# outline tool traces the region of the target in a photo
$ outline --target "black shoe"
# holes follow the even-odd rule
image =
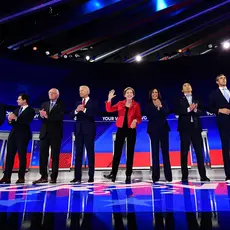
[[[105,178],[110,180],[111,178],[112,182],[115,182],[116,178],[112,173],[111,173],[108,175],[104,175],[104,179]]]
[[[93,183],[94,181],[94,179],[93,178],[89,178],[88,183]]]
[[[69,182],[71,183],[76,183],[80,184],[81,182],[81,180],[75,179],[74,179]]]
[[[182,183],[188,183],[188,178],[182,178]]]
[[[205,182],[205,181],[209,182],[211,180],[207,177],[204,177],[200,178],[200,181]]]
[[[21,178],[22,179],[18,179],[16,182],[16,184],[24,184],[25,183],[25,179]]]
[[[0,184],[11,184],[11,180],[3,177],[0,181]]]
[[[48,183],[48,178],[40,178],[40,179],[32,182],[32,184],[39,184],[44,183]]]
[[[172,179],[166,179],[167,182],[172,182]]]
[[[131,182],[131,176],[126,176],[125,184],[126,182],[126,184],[130,184]]]
[[[57,182],[56,179],[51,179],[49,182],[49,183],[54,184],[58,183]]]

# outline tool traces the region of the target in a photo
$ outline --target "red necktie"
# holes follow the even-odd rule
[[[83,98],[82,105],[85,106],[85,104],[86,100],[84,99]]]

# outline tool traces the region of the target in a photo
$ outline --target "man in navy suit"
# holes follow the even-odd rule
[[[75,135],[76,150],[75,165],[75,174],[74,179],[70,183],[81,183],[82,171],[82,161],[84,149],[84,145],[86,148],[88,160],[89,174],[89,178],[88,182],[94,182],[95,155],[94,144],[96,133],[95,117],[98,111],[97,103],[89,97],[90,91],[88,86],[82,85],[79,89],[79,93],[82,100],[77,103],[77,107],[73,113],[76,120]]]
[[[230,156],[229,152],[230,148],[230,105],[229,101],[230,97],[230,93],[226,86],[227,84],[227,80],[225,76],[226,75],[221,74],[216,77],[216,82],[219,87],[214,91],[210,94],[209,109],[210,112],[216,114],[216,120],[218,128],[220,135],[222,146],[222,151],[224,163],[224,167],[226,178],[226,180],[230,180]]]
[[[197,160],[198,168],[201,180],[202,181],[210,181],[206,175],[206,171],[204,166],[203,147],[203,143],[201,134],[202,130],[202,124],[201,126],[200,116],[202,113],[202,108],[199,101],[197,99],[192,93],[192,86],[188,83],[184,83],[182,87],[183,96],[179,101],[176,111],[176,114],[179,115],[178,122],[178,130],[180,135],[181,161],[182,179],[183,183],[188,181],[188,175],[187,160],[190,144],[191,142],[195,150]]]

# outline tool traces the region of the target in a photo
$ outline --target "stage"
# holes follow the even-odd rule
[[[125,184],[125,170],[120,170],[117,181],[114,184],[101,176],[109,171],[96,171],[95,183],[87,183],[87,171],[84,171],[82,184],[78,185],[68,183],[73,178],[73,172],[60,172],[57,185],[52,184],[32,185],[33,180],[39,178],[38,171],[31,171],[26,174],[27,183],[24,185],[16,185],[17,174],[13,174],[12,185],[0,185],[0,221],[1,229],[101,229],[184,229],[229,229],[228,223],[230,216],[230,184],[224,181],[224,174],[223,169],[208,169],[207,173],[212,182],[205,183],[201,183],[196,169],[190,170],[190,178],[189,183],[183,185],[180,181],[180,170],[173,169],[173,176],[174,179],[172,183],[166,183],[162,172],[161,176],[162,180],[155,184],[152,184],[149,170],[134,170],[131,184]]]

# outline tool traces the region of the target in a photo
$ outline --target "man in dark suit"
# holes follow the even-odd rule
[[[33,184],[42,183],[48,183],[48,172],[47,172],[49,153],[49,149],[51,146],[52,167],[52,171],[50,183],[56,183],[57,178],[58,174],[59,164],[59,158],[61,145],[63,134],[63,123],[65,110],[65,106],[63,102],[59,98],[59,91],[54,88],[49,90],[49,98],[50,100],[42,104],[40,112],[40,117],[42,120],[42,125],[40,131],[40,170],[41,178],[33,182]]]
[[[182,87],[183,97],[179,101],[176,111],[176,114],[179,115],[178,122],[178,129],[180,136],[181,159],[182,181],[187,183],[188,179],[188,174],[187,161],[190,144],[192,142],[196,155],[199,173],[202,181],[210,181],[206,175],[206,171],[204,166],[203,147],[203,143],[201,134],[202,130],[202,124],[201,126],[200,116],[202,113],[202,108],[199,101],[197,99],[192,93],[192,86],[188,83],[184,83]]]
[[[8,117],[9,124],[13,127],[9,135],[7,146],[7,152],[4,176],[0,181],[0,184],[5,183],[11,183],[11,178],[14,161],[17,150],[18,153],[20,164],[18,176],[20,178],[15,183],[25,183],[26,162],[27,150],[28,145],[30,140],[32,136],[30,128],[30,124],[34,118],[35,112],[33,108],[28,105],[29,96],[25,94],[21,94],[18,98],[17,102],[20,107],[13,111],[13,113],[10,113]]]
[[[209,109],[210,113],[215,113],[216,116],[216,120],[218,128],[220,135],[222,146],[222,151],[224,163],[224,167],[226,178],[226,180],[230,180],[230,148],[230,103],[229,97],[230,99],[230,93],[226,86],[227,84],[227,80],[225,76],[226,75],[221,74],[216,77],[216,82],[219,87],[214,91],[210,94]]]
[[[74,179],[70,183],[81,183],[82,169],[82,161],[84,149],[84,145],[86,148],[88,160],[89,172],[89,178],[88,182],[94,182],[95,155],[94,144],[96,133],[95,117],[98,111],[97,103],[90,98],[89,99],[90,90],[88,86],[80,86],[79,90],[80,96],[83,99],[77,103],[77,107],[73,114],[76,119],[75,136],[76,147],[75,168],[75,174]]]

